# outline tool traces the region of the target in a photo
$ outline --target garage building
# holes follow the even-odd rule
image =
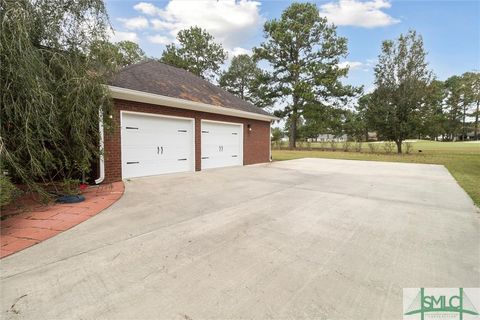
[[[114,131],[105,135],[103,143],[105,152],[100,164],[100,174],[103,181],[110,182],[130,178],[179,172],[196,171],[213,168],[246,165],[270,161],[270,124],[276,118],[263,110],[187,71],[153,60],[148,60],[120,70],[110,83],[109,88],[114,101],[113,119],[114,123]]]

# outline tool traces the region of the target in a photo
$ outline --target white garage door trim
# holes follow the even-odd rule
[[[244,162],[243,160],[244,150],[244,124],[242,123],[229,122],[209,120],[205,120],[201,119],[201,138],[202,136],[201,143],[201,170],[205,170],[222,167],[231,166],[242,166]],[[240,138],[239,147],[238,164],[229,165],[223,166],[214,166],[212,167],[204,166],[204,162],[206,155],[204,152],[205,148],[204,149],[203,128],[203,123],[223,124],[235,126],[239,126],[239,134]]]
[[[194,172],[195,170],[195,118],[171,116],[141,112],[129,111],[120,110],[120,137],[121,161],[122,179],[128,179],[125,175],[126,169],[125,171],[126,162],[125,155],[123,151],[124,132],[123,128],[124,124],[124,115],[132,114],[133,115],[138,115],[148,117],[154,117],[170,119],[188,120],[191,124],[191,130],[192,134],[190,146],[192,159],[190,162],[190,167],[188,171]],[[151,175],[157,175],[156,173]]]

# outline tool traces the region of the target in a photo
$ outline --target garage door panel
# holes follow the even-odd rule
[[[122,116],[122,174],[123,178],[136,177],[168,173],[189,171],[193,169],[194,161],[193,128],[193,121],[189,119],[161,117],[141,114],[136,114],[124,113]]]
[[[155,145],[168,145],[177,144],[190,147],[191,143],[192,134],[191,130],[184,132],[180,133],[174,128],[169,131],[165,130],[160,130],[157,132],[151,131],[137,130],[136,129],[134,133],[129,130],[124,130],[124,134],[122,136],[122,145],[127,146],[148,146],[153,144]]]
[[[221,167],[234,166],[243,164],[243,143],[242,128],[241,124],[227,123],[217,123],[204,121],[202,124],[202,169]]]

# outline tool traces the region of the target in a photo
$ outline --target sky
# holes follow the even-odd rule
[[[389,1],[385,0],[334,0],[330,1],[308,1],[316,3],[321,15],[337,26],[337,32],[348,40],[348,57],[342,61],[342,65],[350,65],[349,76],[343,80],[346,84],[363,85],[366,91],[372,91],[374,76],[373,70],[383,40],[392,40],[411,29],[416,30],[423,38],[425,47],[428,53],[427,60],[437,79],[444,80],[453,75],[459,75],[468,71],[480,71],[480,0],[464,1],[418,0]],[[177,31],[196,25],[206,29],[228,52],[230,58],[238,54],[251,53],[251,49],[263,41],[263,25],[267,20],[279,18],[283,10],[290,5],[291,1],[276,0],[264,1],[240,0],[211,1],[203,0],[192,1],[186,0],[140,1],[106,0],[107,8],[114,31],[111,35],[111,41],[131,40],[138,43],[148,56],[160,58],[166,44],[174,42]]]

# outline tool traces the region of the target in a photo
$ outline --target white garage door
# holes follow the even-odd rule
[[[218,122],[202,121],[201,126],[201,165],[202,169],[232,166],[243,165],[243,125],[239,124]]]
[[[121,140],[122,170],[122,178],[128,178],[162,174],[167,173],[190,171],[194,171],[194,119],[174,118],[144,114],[122,112]]]

